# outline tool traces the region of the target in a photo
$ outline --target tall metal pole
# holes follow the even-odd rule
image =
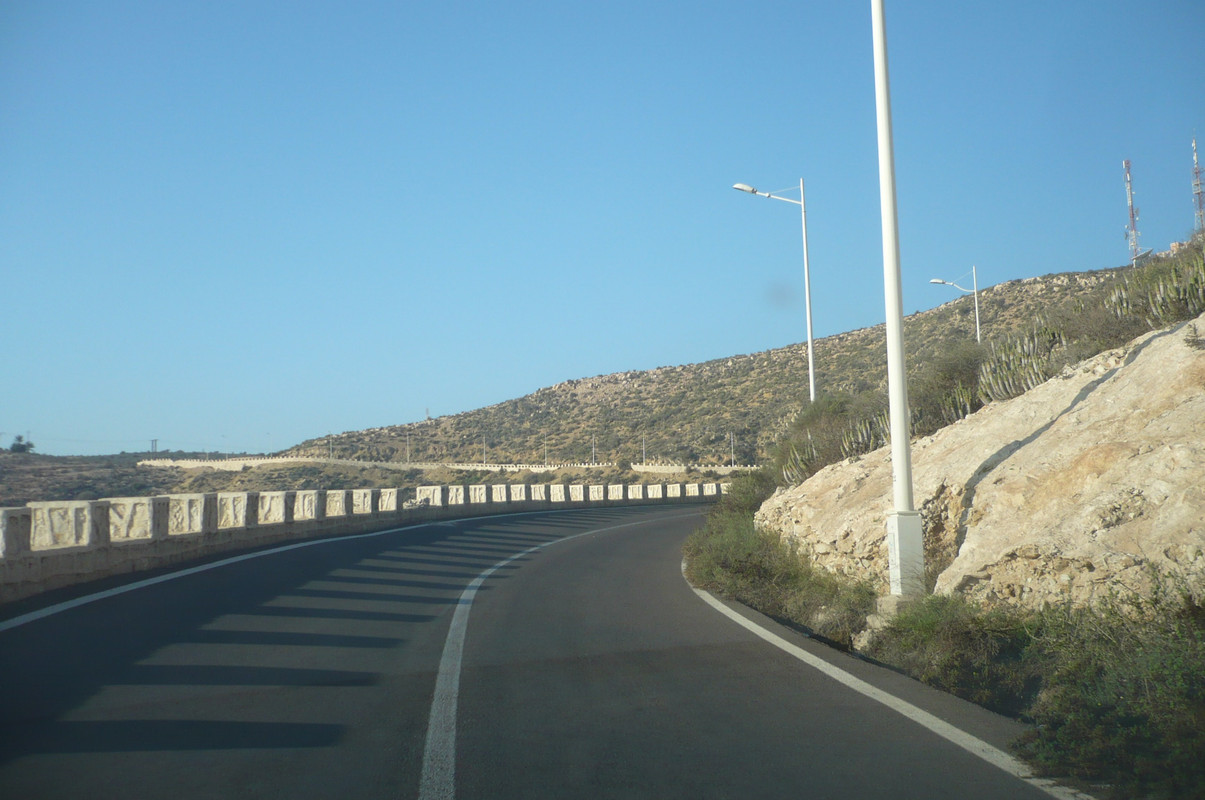
[[[910,443],[910,417],[904,356],[902,296],[889,82],[884,5],[883,0],[872,0],[872,20],[884,269],[890,422],[894,509],[887,517],[887,533],[891,595],[914,596],[923,593],[924,567],[922,521],[914,507]]]
[[[801,197],[799,201],[766,192],[761,192],[749,185],[740,183],[734,184],[733,188],[739,191],[795,204],[801,206],[801,213],[803,240],[805,291],[806,321],[807,327],[809,385],[810,399],[813,403],[815,399],[815,387],[810,292],[806,215],[806,209],[804,193],[804,181],[801,177],[800,182]]]
[[[815,401],[815,384],[813,358],[813,333],[810,294],[810,283],[806,213],[806,204],[804,192],[804,179],[800,177],[800,200],[802,227],[804,276],[805,282],[805,296],[809,382],[809,395],[811,403]]]

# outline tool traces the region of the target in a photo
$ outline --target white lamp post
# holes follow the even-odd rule
[[[923,593],[924,571],[923,530],[921,518],[914,508],[910,442],[910,417],[904,355],[902,299],[889,82],[884,7],[883,0],[872,0],[872,22],[884,269],[890,422],[894,510],[887,517],[887,535],[891,594],[895,596],[916,596]]]
[[[813,357],[813,333],[811,313],[810,290],[810,281],[808,257],[808,248],[804,186],[804,182],[801,177],[799,185],[801,196],[798,201],[771,193],[761,192],[746,184],[739,183],[733,185],[734,189],[748,193],[799,205],[801,210],[803,246],[803,262],[804,268],[808,366],[809,376],[809,395],[810,401],[815,402],[815,387]]]
[[[979,306],[977,292],[977,277],[976,268],[973,264],[972,270],[973,282],[973,290],[968,290],[953,282],[946,281],[939,279],[931,279],[929,283],[951,286],[965,293],[972,293],[974,298],[974,302],[977,343],[981,343],[980,325]]]

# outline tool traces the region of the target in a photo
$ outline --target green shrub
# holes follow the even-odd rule
[[[812,564],[810,559],[774,532],[756,529],[751,513],[732,510],[719,506],[710,513],[704,525],[687,539],[683,550],[686,561],[686,575],[693,585],[720,593],[766,614],[808,629],[848,650],[854,636],[864,629],[866,618],[875,605],[875,592],[868,584],[842,579]]]
[[[1116,797],[1205,797],[1205,609],[1200,598],[1187,591],[1162,588],[1151,598],[1115,598],[1090,609],[1053,609],[1040,616],[1031,652],[1034,660],[1042,662],[1043,686],[1026,714],[1036,725],[1018,744],[1018,753],[1042,772],[1073,775],[1113,784]]]
[[[771,472],[765,469],[734,473],[729,480],[729,489],[719,502],[719,507],[731,511],[752,514],[772,495],[776,487],[776,483]]]
[[[919,680],[1000,713],[1017,716],[1036,692],[1039,677],[1031,659],[1027,659],[1027,648],[1031,641],[1024,614],[1006,607],[985,610],[958,596],[929,595],[902,610],[873,640],[868,655],[901,669]]]
[[[915,432],[919,434],[929,433],[968,415],[981,406],[975,394],[980,366],[987,357],[990,350],[976,342],[964,341],[951,344],[914,377],[910,378],[909,396],[916,423]]]

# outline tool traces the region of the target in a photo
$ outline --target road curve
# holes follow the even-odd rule
[[[192,571],[81,589],[2,609],[10,618],[0,622],[0,797],[91,798],[589,798],[1043,798],[1051,795],[831,677],[720,614],[689,587],[680,574],[681,542],[702,520],[698,507],[646,507],[516,515],[422,526],[223,559]],[[1015,724],[815,643],[746,611],[740,615],[797,647],[999,748],[1019,730]]]

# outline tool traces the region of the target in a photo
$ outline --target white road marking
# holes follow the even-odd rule
[[[589,530],[531,547],[498,562],[481,573],[465,589],[458,601],[447,636],[438,671],[429,719],[419,786],[418,800],[453,800],[455,793],[456,724],[459,684],[467,625],[472,604],[482,584],[497,570],[518,559],[552,545],[599,533],[658,522],[684,515],[678,514]]]
[[[1059,800],[1094,800],[1093,796],[1060,785],[1050,780],[1036,777],[1020,760],[906,701],[876,687],[828,662],[813,655],[732,610],[707,592],[691,586],[692,590],[708,604],[755,635],[853,690],[888,707],[970,753]]]

